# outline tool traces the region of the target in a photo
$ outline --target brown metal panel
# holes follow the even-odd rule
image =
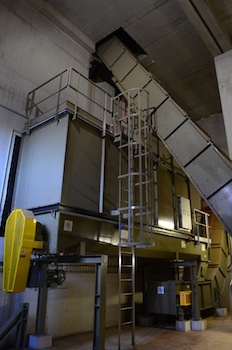
[[[66,152],[64,172],[63,184],[61,201],[64,205],[81,208],[98,212],[99,190],[101,163],[101,144],[100,131],[79,120],[74,121],[70,121],[69,126],[67,145]]]

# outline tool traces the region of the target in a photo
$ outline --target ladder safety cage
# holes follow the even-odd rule
[[[154,185],[153,178],[153,170],[151,158],[151,133],[149,109],[149,96],[148,91],[134,88],[124,92],[112,99],[114,142],[118,142],[119,158],[119,173],[118,177],[119,191],[119,199],[117,212],[119,215],[119,244],[127,243],[135,246],[151,244],[151,238],[152,226],[154,222],[153,198],[152,191]],[[125,226],[128,231],[128,236],[122,241],[121,231]]]
[[[119,217],[118,221],[119,237],[118,253],[119,259],[119,295],[118,318],[118,348],[121,349],[121,343],[122,327],[127,326],[131,327],[131,344],[135,347],[135,248],[147,246],[151,246],[152,226],[154,222],[153,203],[153,168],[151,160],[151,131],[149,109],[149,93],[145,90],[133,88],[125,91],[112,99],[113,126],[114,142],[118,143],[119,159],[119,169],[118,176],[119,194],[118,209],[115,211]]]

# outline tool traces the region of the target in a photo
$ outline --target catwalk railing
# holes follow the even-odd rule
[[[72,112],[74,116],[78,116],[80,109],[84,111],[88,114],[89,119],[94,118],[101,123],[111,124],[111,95],[73,68],[68,68],[47,81],[28,93],[26,104],[26,114],[28,118],[28,122],[25,130],[28,132],[39,124],[50,118],[58,118],[63,113],[67,111]]]

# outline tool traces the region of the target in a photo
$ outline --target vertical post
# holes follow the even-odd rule
[[[118,349],[120,350],[121,340],[121,322],[122,324],[121,317],[121,292],[122,294],[121,285],[121,281],[122,277],[121,275],[122,267],[121,269],[122,261],[122,247],[120,243],[119,242],[118,249],[119,247],[118,255],[119,259],[118,264],[119,283],[118,296]]]
[[[195,262],[190,264],[190,277],[191,281],[192,297],[192,319],[196,321],[200,320],[200,313],[198,295],[198,291],[197,272],[197,263],[195,260]]]
[[[58,95],[57,99],[56,112],[56,118],[57,122],[59,120],[58,117],[59,108],[60,98],[60,94],[61,90],[62,82],[63,73],[61,73],[60,76],[59,84]]]
[[[200,244],[200,231],[199,224],[197,218],[197,211],[195,208],[193,211],[194,221],[195,225],[196,224],[197,233],[198,241],[197,239],[197,244]]]
[[[16,344],[15,346],[17,350],[20,349],[25,349],[26,346],[27,330],[28,313],[29,309],[29,303],[24,303],[22,309],[20,318],[19,323],[17,327],[17,333]]]
[[[30,128],[32,119],[31,115],[32,117],[32,112],[34,108],[35,90],[34,92],[33,90],[32,97],[30,100],[28,95],[28,109],[27,113],[28,119],[28,125],[27,134],[30,134]],[[28,113],[29,110],[29,115]]]
[[[206,212],[205,215],[205,222],[206,228],[207,244],[207,248],[211,247],[210,246],[210,241],[209,226],[209,216]]]
[[[146,150],[146,149],[142,150],[142,129],[144,134],[145,131],[144,126],[142,124],[141,98],[141,91],[138,91],[138,94],[137,99],[138,97],[137,117],[138,146],[139,170],[139,204],[140,210],[139,208],[140,216],[140,241],[142,242],[144,241],[143,232],[143,204],[144,198],[143,188],[145,187],[145,190],[147,186],[146,182],[146,180],[147,182],[145,165],[142,160],[143,158],[143,151],[145,154]],[[144,146],[146,145],[145,134],[144,135]],[[147,195],[146,191],[145,193],[145,197]],[[133,243],[135,239],[133,236]],[[134,125],[134,130],[136,130],[135,127]],[[145,186],[144,186],[144,182],[145,182]],[[146,201],[146,205],[147,203],[148,201]],[[147,200],[147,196],[146,199]]]
[[[35,331],[35,335],[40,335],[45,334],[45,326],[46,316],[47,300],[48,290],[44,282],[44,284],[43,286],[39,288],[38,296],[37,309],[36,322]],[[46,277],[47,264],[42,264],[41,267],[41,280],[44,281],[45,281]]]
[[[143,266],[143,302],[145,313],[146,315],[148,312],[148,304],[147,300],[148,300],[147,296],[148,288],[149,269],[146,265],[144,268]]]
[[[174,223],[174,227],[176,230],[178,229],[177,224],[177,213],[176,196],[176,183],[175,179],[174,166],[173,158],[171,155],[171,159],[172,175],[172,188],[173,204],[173,209]]]
[[[99,204],[99,212],[102,213],[103,213],[104,195],[104,187],[105,169],[105,161],[106,143],[106,119],[107,101],[107,94],[105,93],[104,111],[102,129],[102,142],[101,161],[101,166],[100,185]]]
[[[130,247],[132,248],[132,283],[132,346],[135,347],[135,246]]]
[[[95,282],[95,293],[94,316],[94,327],[93,346],[93,350],[105,350],[105,322],[106,300],[106,281],[107,269],[108,257],[103,254],[101,263],[96,263]]]
[[[133,146],[131,145],[132,139],[131,141],[132,129],[131,131],[133,114],[131,110],[131,100],[130,91],[128,91],[128,105],[127,118],[127,122],[128,136],[127,134],[128,140],[128,144],[127,148],[128,152],[128,181],[128,241],[131,242],[133,241],[133,235],[132,237],[133,232],[133,228],[132,224],[133,218],[133,208],[132,210],[133,202],[133,173],[132,175],[133,169],[132,156],[133,150]]]
[[[158,201],[158,184],[157,169],[157,165],[159,164],[155,163],[154,166],[154,203],[155,211],[154,209],[155,214],[154,221],[155,226],[158,226],[158,218],[159,214]]]
[[[76,89],[76,100],[74,108],[74,113],[73,118],[76,119],[77,117],[78,102],[79,92],[80,75],[81,74],[78,74],[78,81]],[[69,72],[71,73],[71,71]],[[69,75],[71,76],[71,74]]]
[[[69,86],[71,85],[71,80],[72,68],[68,68],[67,71],[67,78],[66,85]]]

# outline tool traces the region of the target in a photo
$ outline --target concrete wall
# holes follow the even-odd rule
[[[55,289],[49,289],[48,294],[48,299],[46,321],[46,332],[54,337],[59,337],[71,334],[89,331],[93,329],[94,311],[94,299],[95,273],[91,272],[67,272],[65,281],[62,286]],[[0,311],[0,327],[4,324],[9,317],[16,311],[23,302],[29,302],[29,312],[28,333],[34,333],[35,329],[36,312],[38,292],[37,289],[30,289],[28,287],[24,293],[10,293],[0,292],[0,300],[1,304]],[[117,325],[118,287],[118,273],[107,273],[107,289],[106,326],[108,327]],[[2,273],[0,273],[0,284],[2,277]]]
[[[209,116],[210,117],[200,119],[197,123],[210,137],[217,147],[220,148],[228,157],[228,148],[225,130],[225,128],[223,116],[221,113],[219,113]]]
[[[8,1],[0,0],[0,7],[0,202],[0,218],[4,203],[4,177],[7,183],[7,164],[12,136],[14,130],[20,133],[23,129],[25,122],[25,106],[27,93],[68,67],[73,67],[87,77],[91,55],[77,43],[52,24],[24,1],[20,0]],[[59,289],[49,291],[49,297],[47,319],[47,330],[55,336],[90,330],[93,322],[93,300],[94,274],[78,274],[70,273],[65,284]],[[21,293],[14,295],[9,295],[0,290],[1,307],[0,312],[0,325],[4,324],[6,320],[14,311],[20,303],[25,301],[30,303],[30,310],[29,331],[34,332],[37,298],[37,290],[27,289],[25,293]],[[110,275],[110,290],[116,292],[117,275]],[[112,313],[109,313],[109,325],[116,324]],[[110,300],[115,300],[111,295]]]
[[[2,208],[4,204],[4,176],[7,182],[6,169],[7,161],[10,149],[10,144],[13,130],[21,132],[25,123],[25,106],[27,93],[68,67],[73,67],[79,71],[84,75],[88,76],[88,72],[90,59],[90,54],[72,39],[52,24],[24,1],[22,0],[7,1],[1,0],[0,3],[0,220]],[[17,113],[10,112],[9,109],[13,110]]]
[[[218,83],[219,90],[224,121],[226,129],[226,136],[228,147],[228,151],[230,159],[232,159],[232,133],[231,114],[232,102],[231,95],[232,89],[231,91],[232,73],[232,50],[230,50],[216,57],[215,58],[215,65]]]

